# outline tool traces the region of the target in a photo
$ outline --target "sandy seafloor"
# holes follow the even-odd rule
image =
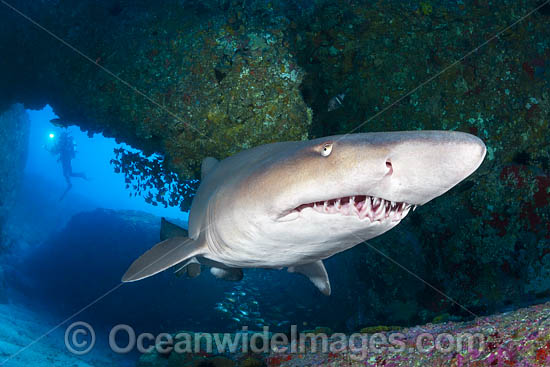
[[[65,346],[64,339],[66,327],[72,322],[63,325],[46,336],[42,336],[46,334],[62,321],[49,316],[31,311],[24,306],[12,304],[0,304],[0,366],[11,367],[39,367],[43,366],[68,367],[89,367],[118,366],[124,367],[136,365],[123,357],[115,355],[106,348],[99,345],[88,354],[81,356],[77,356],[69,352]],[[35,343],[30,345],[40,337],[43,337]]]

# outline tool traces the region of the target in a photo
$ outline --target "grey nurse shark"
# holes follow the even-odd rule
[[[486,148],[481,139],[467,133],[444,131],[405,131],[397,132],[365,133],[326,137],[308,141],[283,142],[264,145],[243,151],[221,161],[206,157],[202,165],[202,181],[190,209],[188,238],[176,235],[159,243],[136,260],[122,278],[124,282],[136,281],[150,276],[176,265],[182,270],[197,274],[201,264],[211,267],[211,273],[220,278],[241,280],[243,268],[256,268],[287,269],[307,276],[323,294],[329,295],[331,291],[329,279],[322,260],[382,234],[394,227],[413,209],[443,194],[475,171],[484,159]]]

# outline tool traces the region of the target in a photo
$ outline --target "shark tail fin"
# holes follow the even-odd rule
[[[177,225],[170,222],[164,218],[161,219],[160,240],[163,241],[169,238],[176,237],[188,237],[188,231],[181,227]]]
[[[157,244],[133,262],[122,278],[122,282],[130,282],[140,280],[149,277],[165,270],[179,263],[202,253],[203,249],[203,245],[202,241],[193,240],[186,237],[172,237]]]

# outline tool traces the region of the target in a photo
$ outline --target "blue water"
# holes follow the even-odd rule
[[[129,196],[130,191],[125,188],[124,175],[115,173],[110,162],[115,156],[113,150],[119,147],[134,149],[98,134],[90,137],[76,127],[62,129],[49,122],[56,117],[49,105],[41,111],[29,110],[30,130],[27,162],[17,204],[12,215],[12,226],[19,227],[19,243],[2,259],[3,277],[10,285],[8,292],[9,302],[36,314],[21,312],[23,316],[41,323],[40,332],[46,332],[120,284],[120,278],[130,262],[158,240],[160,217],[169,217],[186,227],[188,214],[176,208],[164,208],[148,204],[139,196]],[[151,282],[118,290],[58,329],[50,337],[55,343],[47,346],[55,354],[64,353],[63,336],[59,335],[72,321],[85,320],[93,326],[98,336],[98,345],[94,352],[83,359],[92,361],[100,355],[121,365],[135,365],[136,355],[110,356],[107,343],[109,329],[121,322],[129,323],[141,331],[160,332],[160,326],[152,320],[166,319],[165,315],[171,314],[170,322],[182,325],[191,318],[192,314],[178,312],[189,291],[182,291],[180,299],[174,298],[173,280],[166,276],[161,276]],[[72,164],[73,172],[84,172],[89,179],[72,178],[72,188],[64,198],[59,200],[67,185],[63,176],[60,161],[45,148],[56,140],[62,131],[67,131],[75,140],[77,152]],[[118,221],[114,211],[133,211],[136,216],[146,217],[151,226],[132,230],[123,226],[129,223]],[[31,351],[23,352],[20,357],[24,364],[33,357]],[[6,334],[23,332],[6,328]],[[84,217],[77,216],[82,212],[91,214]],[[160,303],[152,307],[152,300]],[[18,362],[17,358],[7,364]],[[30,343],[30,339],[20,343]],[[145,307],[150,309],[143,313]]]
[[[325,297],[305,278],[279,271],[248,270],[242,283],[225,282],[216,279],[207,271],[196,279],[178,278],[168,271],[140,282],[121,285],[120,278],[132,261],[159,241],[160,217],[166,217],[186,229],[188,214],[176,208],[164,208],[147,204],[141,196],[130,196],[122,174],[115,174],[109,161],[114,158],[113,148],[133,149],[99,134],[90,137],[75,127],[60,129],[49,122],[56,117],[49,106],[40,111],[28,111],[31,122],[29,149],[24,179],[14,217],[15,225],[29,230],[21,234],[21,243],[3,258],[4,276],[10,285],[9,301],[38,313],[53,327],[59,322],[61,332],[73,321],[82,320],[92,325],[97,334],[98,350],[85,358],[95,358],[100,351],[109,351],[107,343],[109,331],[117,324],[131,325],[138,333],[147,332],[155,334],[180,330],[232,332],[240,330],[243,325],[260,330],[263,325],[271,325],[272,330],[286,331],[291,324],[298,324],[304,328],[330,322],[332,313],[346,309],[350,312],[354,306],[341,306],[341,300],[351,297],[350,289],[344,286],[346,279],[340,276],[338,269],[347,256],[329,260],[327,264],[335,290],[333,297]],[[85,172],[89,179],[72,178],[73,187],[61,201],[60,196],[67,187],[58,158],[46,150],[45,146],[58,137],[62,130],[69,131],[78,147],[73,164],[73,172]],[[134,365],[139,355],[134,351],[127,356],[116,356],[117,363]],[[251,320],[243,319],[243,312],[258,314]],[[56,343],[61,349],[64,345],[56,339]]]
[[[115,173],[109,161],[115,157],[113,150],[119,147],[136,151],[126,144],[117,144],[113,138],[106,138],[101,134],[94,134],[92,138],[75,126],[66,129],[57,127],[49,121],[57,117],[49,106],[39,111],[28,110],[31,121],[31,131],[29,141],[29,154],[25,172],[28,175],[37,177],[43,184],[47,185],[52,197],[59,197],[65,189],[66,184],[62,174],[61,166],[56,156],[46,151],[45,146],[57,139],[62,131],[68,131],[75,141],[77,150],[76,157],[72,162],[74,172],[84,172],[91,179],[88,181],[77,178],[72,179],[73,187],[65,200],[69,202],[77,198],[86,198],[91,206],[114,209],[139,210],[159,216],[187,219],[187,213],[171,207],[166,208],[158,207],[145,203],[141,197],[131,196],[129,191],[125,189],[124,175]],[[53,140],[49,134],[53,134]]]

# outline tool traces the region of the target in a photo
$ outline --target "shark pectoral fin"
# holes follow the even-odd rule
[[[179,266],[175,273],[178,276],[186,275],[191,278],[194,278],[200,275],[201,271],[201,265],[200,263],[196,258],[195,256],[183,264],[182,266]]]
[[[201,180],[205,180],[203,179],[212,171],[219,161],[216,159],[212,157],[207,157],[202,161],[201,170]]]
[[[308,277],[311,282],[325,295],[329,296],[331,293],[331,288],[330,283],[327,272],[322,261],[320,260],[315,262],[303,265],[288,268],[288,272],[294,272],[299,273]]]
[[[145,253],[133,262],[122,278],[122,282],[130,282],[140,280],[156,274],[192,257],[199,255],[202,251],[202,242],[193,240],[185,237],[173,237],[159,243]]]
[[[230,281],[239,281],[243,279],[244,275],[242,269],[238,268],[220,268],[212,267],[210,270],[211,274],[215,276],[216,278],[225,280]]]
[[[168,221],[164,218],[162,218],[161,221],[160,240],[163,241],[169,238],[176,237],[188,237],[188,231],[183,228],[179,227],[179,226]]]

